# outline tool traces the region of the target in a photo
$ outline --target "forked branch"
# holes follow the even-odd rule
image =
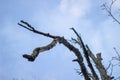
[[[57,36],[51,35],[48,33],[44,33],[37,30],[26,22],[22,20],[20,21],[22,22],[17,24],[20,25],[20,26],[25,28],[28,29],[28,30],[41,35],[54,39],[52,43],[44,47],[41,47],[34,49],[33,53],[30,55],[26,55],[28,54],[23,55],[23,57],[28,59],[30,61],[34,61],[36,57],[37,57],[39,52],[42,52],[50,49],[54,47],[56,44],[58,42],[62,44],[70,50],[76,55],[78,64],[79,64],[81,71],[82,72],[85,79],[86,80],[90,80],[90,78],[89,78],[87,70],[85,64],[83,62],[83,58],[79,50],[68,42],[64,37]]]
[[[20,23],[17,24],[24,28],[28,29],[28,30],[41,35],[48,37],[53,38],[53,39],[57,37],[57,36],[50,35],[49,33],[44,33],[37,30],[28,23],[22,20],[21,19]]]
[[[87,62],[88,66],[90,69],[92,73],[93,77],[91,77],[95,80],[99,80],[98,75],[97,75],[91,62],[89,57],[88,52],[83,42],[81,37],[74,28],[71,28],[77,36],[77,40],[75,40],[77,44],[78,43],[82,49],[84,55]]]
[[[120,22],[117,17],[114,17],[116,16],[112,13],[112,9],[113,5],[117,0],[111,0],[111,4],[108,6],[105,2],[102,6],[102,9],[106,11],[107,11],[108,15],[113,18],[113,20],[119,24],[120,24]]]

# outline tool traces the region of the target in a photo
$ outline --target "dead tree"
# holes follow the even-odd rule
[[[17,24],[24,28],[28,30],[33,32],[34,33],[42,35],[49,38],[51,38],[54,40],[49,44],[47,45],[42,47],[38,47],[34,49],[31,55],[25,54],[22,56],[27,59],[29,59],[27,60],[33,62],[41,52],[49,50],[53,48],[58,43],[62,44],[75,54],[77,58],[71,61],[76,62],[78,63],[85,80],[112,80],[112,77],[107,74],[106,69],[105,69],[103,64],[102,63],[101,53],[100,53],[96,55],[98,57],[95,57],[93,53],[91,51],[87,45],[84,45],[84,44],[81,37],[78,35],[77,31],[73,28],[71,28],[75,33],[77,35],[77,39],[71,39],[73,40],[77,43],[79,44],[82,49],[83,53],[88,64],[88,66],[86,66],[84,62],[84,58],[78,48],[75,47],[70,43],[63,37],[51,35],[52,34],[42,32],[37,30],[29,24],[26,22],[22,20],[21,19],[20,23]],[[97,74],[94,68],[92,63],[91,62],[90,58],[92,59],[96,67],[96,68],[99,72],[99,74]],[[90,71],[87,70],[87,67],[89,67]],[[98,75],[100,74],[100,79]]]
[[[114,77],[113,76],[109,76],[107,73],[105,68],[103,64],[102,65],[102,60],[101,53],[99,53],[95,56],[97,56],[96,58],[89,48],[88,45],[85,45],[82,40],[82,39],[79,34],[78,34],[74,28],[71,28],[75,33],[77,36],[77,40],[72,38],[73,41],[74,39],[74,42],[78,43],[82,49],[83,53],[88,64],[88,66],[91,72],[88,74],[91,76],[88,76],[92,78],[92,80],[99,80],[98,74],[96,73],[92,63],[91,64],[90,57],[92,59],[95,64],[96,67],[100,74],[101,79],[104,80],[110,80]]]
[[[57,43],[58,41],[61,45],[62,44],[67,47],[70,51],[74,51],[73,52],[77,57],[78,58],[72,61],[74,61],[78,62],[78,63],[80,66],[80,68],[82,72],[85,79],[86,80],[91,80],[88,75],[88,73],[84,63],[83,62],[83,58],[79,50],[67,41],[64,37],[56,36],[52,35],[48,33],[44,33],[37,30],[26,22],[25,22],[21,20],[21,23],[18,23],[19,25],[35,33],[48,37],[53,39],[53,40],[49,45],[42,47],[35,48],[32,54],[31,55],[25,54],[22,56],[30,61],[34,61],[40,52],[42,52],[53,48]]]

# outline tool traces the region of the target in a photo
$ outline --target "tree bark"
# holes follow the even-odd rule
[[[96,57],[95,57],[87,45],[85,46],[87,47],[89,56],[90,56],[95,64],[96,67],[100,74],[102,80],[112,80],[112,77],[108,75],[104,66],[102,63],[102,60],[101,53],[96,54]]]
[[[88,74],[85,64],[83,62],[83,58],[79,50],[68,42],[64,37],[57,36],[51,35],[48,33],[44,33],[39,31],[35,29],[33,28],[35,27],[33,27],[26,22],[22,20],[20,21],[22,22],[17,24],[20,25],[20,26],[25,28],[28,29],[28,30],[41,35],[54,39],[57,39],[57,41],[65,46],[74,53],[77,57],[76,62],[78,62],[78,63],[83,74],[85,80],[91,80],[88,75]],[[34,59],[38,56],[35,55],[38,55],[39,49],[41,48],[38,48],[34,50],[32,55],[31,56],[33,55],[37,56],[35,57],[34,58]],[[26,58],[28,57],[26,57],[26,53],[25,55],[22,56]],[[44,51],[47,50],[49,49],[44,49]],[[54,47],[55,46],[51,47],[50,49]],[[27,55],[28,56],[29,56],[31,55]],[[37,49],[38,51],[36,51]]]
[[[73,28],[71,28],[75,33],[77,35],[78,39],[76,40],[77,42],[75,43],[78,43],[82,49],[83,52],[86,60],[89,68],[90,68],[92,75],[92,79],[97,80],[99,80],[99,78],[94,69],[89,57],[88,52],[86,49],[86,48],[82,40],[81,36],[79,36],[79,35],[75,29]]]

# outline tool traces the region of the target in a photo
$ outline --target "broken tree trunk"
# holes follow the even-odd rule
[[[96,54],[96,58],[94,55],[91,51],[87,45],[86,46],[86,47],[88,51],[88,53],[91,58],[95,64],[96,67],[100,74],[101,80],[112,80],[112,76],[110,76],[108,75],[106,70],[103,64],[102,65],[102,60],[101,53]]]

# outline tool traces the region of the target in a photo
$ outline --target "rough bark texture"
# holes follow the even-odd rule
[[[78,38],[77,40],[75,39],[74,39],[76,42],[77,43],[80,45],[83,51],[83,53],[85,56],[85,58],[88,64],[89,70],[90,68],[91,73],[89,73],[83,61],[83,58],[81,53],[78,49],[78,48],[75,47],[71,44],[63,37],[51,35],[48,33],[44,33],[37,30],[26,22],[22,20],[20,21],[22,22],[17,24],[29,30],[30,31],[34,32],[34,33],[42,35],[46,37],[52,38],[54,40],[51,43],[45,46],[36,48],[34,49],[32,54],[31,55],[25,54],[22,56],[27,59],[29,60],[27,61],[34,61],[39,54],[41,52],[52,49],[57,43],[58,41],[61,45],[62,44],[75,54],[77,58],[73,60],[73,62],[77,62],[78,63],[80,68],[85,80],[91,80],[92,77],[92,80],[111,80],[112,78],[108,75],[104,66],[102,63],[102,60],[101,53],[97,54],[95,58],[94,54],[91,51],[87,45],[85,46],[81,38],[78,34],[74,28],[70,28],[74,31]],[[98,74],[96,74],[95,70],[92,63],[91,64],[90,58],[92,59],[95,64],[96,67],[99,72],[101,79],[99,79]]]
[[[90,56],[95,64],[96,67],[100,74],[102,80],[113,80],[110,78],[113,78],[108,75],[104,66],[102,63],[102,60],[101,53],[96,54],[96,57],[95,57],[87,45],[85,46],[87,47],[89,56]]]
[[[90,80],[90,78],[89,78],[87,70],[84,63],[83,62],[83,58],[79,50],[72,45],[65,39],[63,37],[59,37],[59,42],[63,44],[65,46],[70,50],[74,52],[74,53],[77,57],[76,61],[79,63],[81,70],[84,76],[85,80]]]
[[[93,76],[91,76],[93,80],[99,80],[99,79],[94,69],[89,57],[88,53],[84,44],[81,37],[79,35],[74,28],[71,28],[75,33],[77,35],[78,39],[76,40],[77,42],[75,43],[78,43],[82,49],[86,60],[88,64],[89,69],[90,68],[92,75]]]
[[[27,61],[34,61],[36,57],[37,57],[39,53],[44,51],[49,50],[55,46],[57,44],[58,40],[56,37],[49,45],[41,47],[38,47],[34,49],[32,54],[31,55],[25,54],[22,56],[27,59],[29,60]]]
[[[70,50],[74,52],[73,53],[77,56],[76,63],[77,61],[80,66],[81,72],[82,72],[85,79],[86,80],[90,80],[90,78],[89,78],[87,70],[84,63],[83,62],[83,58],[79,50],[72,45],[65,39],[64,38],[64,37],[50,35],[49,33],[44,33],[39,31],[35,29],[33,28],[35,27],[33,27],[26,22],[25,23],[22,19],[21,23],[19,23],[17,24],[33,32],[47,37],[52,38],[56,41],[55,42],[57,41],[65,46]],[[48,48],[48,46],[39,48],[37,48],[32,52],[34,53],[30,55],[24,54],[23,57],[28,59],[30,61],[34,61],[38,54],[40,50],[44,51],[48,50],[54,47],[54,44],[51,48],[51,43],[49,49]],[[56,39],[58,40],[55,40]]]

